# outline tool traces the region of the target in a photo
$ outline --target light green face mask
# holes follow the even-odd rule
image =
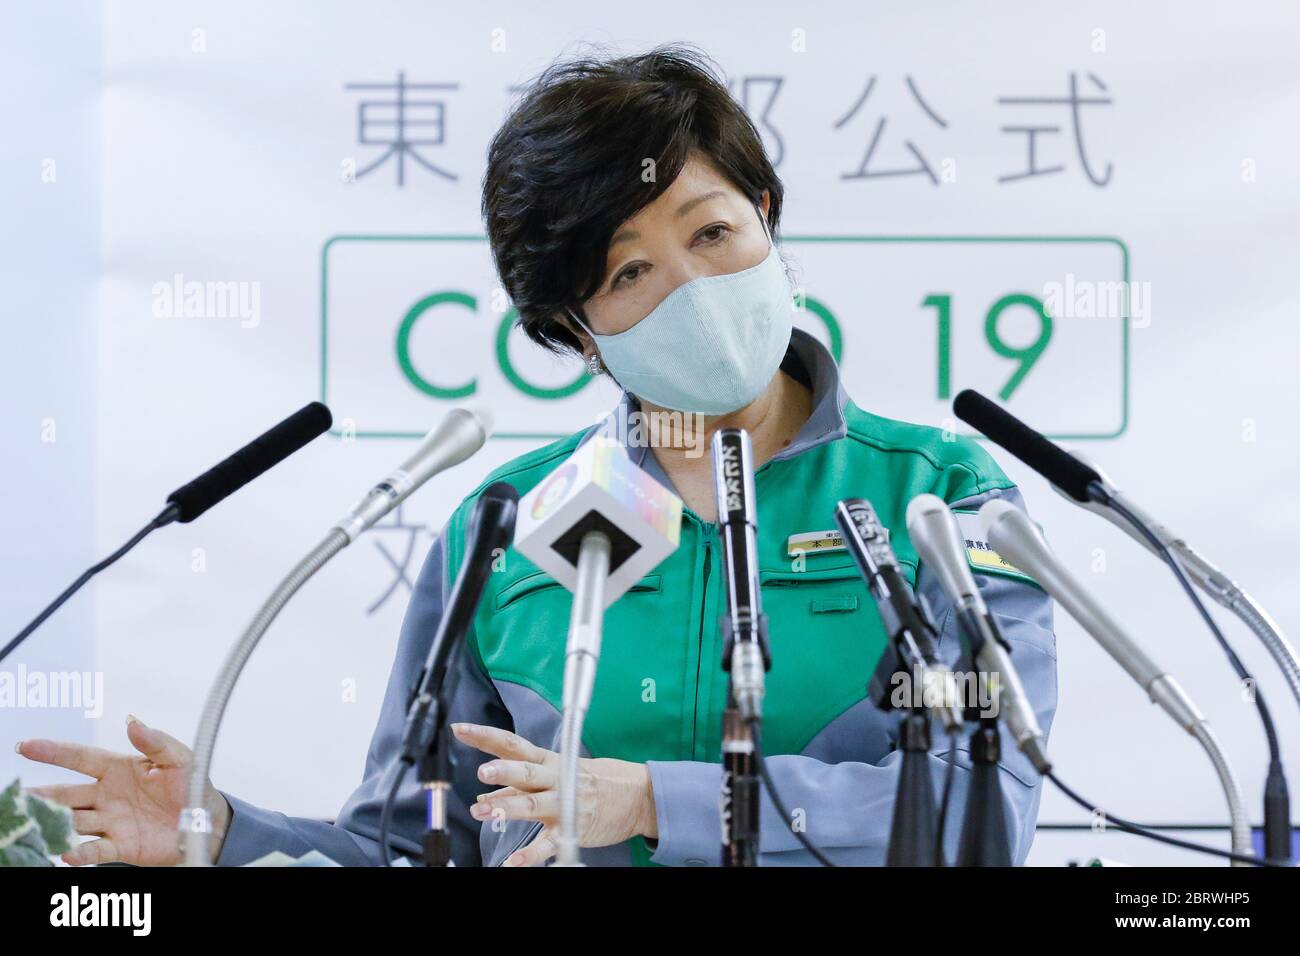
[[[774,242],[762,263],[735,273],[697,278],[680,285],[633,327],[616,335],[596,335],[570,310],[570,315],[595,340],[602,362],[620,386],[637,397],[662,408],[712,415],[729,413],[750,404],[765,389],[781,365],[791,337],[794,307],[790,287]]]

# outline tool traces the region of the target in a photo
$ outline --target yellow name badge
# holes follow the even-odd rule
[[[964,539],[965,548],[969,563],[975,571],[1000,574],[1030,583],[1035,583],[1031,577],[1007,561],[990,546],[977,512],[953,511]]]
[[[803,554],[842,551],[846,550],[842,535],[839,530],[828,530],[790,535],[787,542],[788,557],[793,558]]]

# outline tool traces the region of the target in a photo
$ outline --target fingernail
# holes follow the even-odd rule
[[[468,732],[471,725],[464,723],[454,723],[452,726],[453,732],[459,735]]]
[[[504,867],[517,867],[521,862],[519,855],[511,855],[503,864]]]
[[[14,749],[17,754],[21,755],[22,751],[21,750],[22,746],[25,741],[21,741],[16,742]]]
[[[476,819],[481,819],[489,816],[491,811],[489,806],[485,803],[476,803],[470,808],[471,815]]]
[[[128,726],[133,723],[140,722],[139,718],[132,714],[128,714],[126,717],[126,723]]]
[[[479,769],[479,778],[485,782],[495,779],[497,775],[497,768],[493,765],[489,763],[482,765]]]

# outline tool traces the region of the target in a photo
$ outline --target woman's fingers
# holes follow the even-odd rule
[[[127,717],[127,735],[133,746],[156,765],[162,767],[181,767],[189,763],[192,752],[187,746],[161,730],[149,727],[133,715]]]
[[[472,816],[486,826],[492,827],[499,832],[503,830],[508,818],[503,811],[489,809],[483,816],[476,816],[474,808],[480,804],[476,802],[469,805],[469,809]],[[478,796],[477,800],[481,801],[493,796],[515,795],[520,792],[512,788],[502,788],[502,789]]]
[[[61,859],[70,866],[94,865],[115,862],[120,859],[116,848],[111,839],[103,838],[84,842],[62,855]]]
[[[493,797],[518,794],[523,792],[513,787],[504,787],[497,790],[477,795],[476,800],[482,800]]]
[[[96,778],[102,777],[116,755],[109,751],[86,745],[39,739],[21,741],[16,748],[16,752],[30,760],[62,767]]]
[[[541,866],[557,854],[557,849],[552,831],[549,827],[543,827],[535,839],[526,846],[513,853],[503,862],[502,866],[509,867]]]
[[[451,726],[457,738],[462,742],[474,748],[504,759],[541,763],[551,756],[552,752],[536,746],[524,738],[503,729],[482,725],[463,723],[455,723]]]
[[[75,810],[72,815],[74,829],[79,833],[87,835],[103,835],[106,831],[106,823],[103,817],[97,810]]]
[[[552,820],[559,816],[558,791],[548,790],[536,793],[490,794],[479,799],[470,809],[471,815],[479,821],[492,819],[495,812],[499,813],[507,819],[542,820]]]
[[[529,792],[552,789],[558,786],[558,767],[554,764],[542,764],[525,761],[503,760],[494,760],[483,763],[478,770],[478,779],[486,784],[510,787]]]
[[[94,807],[97,796],[97,784],[77,784],[75,785],[50,785],[27,788],[27,792],[73,809],[88,809]]]

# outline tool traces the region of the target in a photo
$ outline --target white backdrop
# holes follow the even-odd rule
[[[214,763],[217,786],[289,813],[332,816],[357,780],[388,672],[407,593],[434,530],[487,469],[596,416],[614,397],[600,384],[556,400],[527,393],[573,382],[581,369],[542,355],[517,336],[497,347],[504,314],[477,211],[485,148],[518,87],[552,59],[591,40],[630,53],[669,40],[692,40],[721,63],[757,121],[786,186],[785,249],[813,306],[805,326],[840,348],[851,393],[868,410],[943,426],[950,414],[944,395],[971,385],[996,396],[1029,421],[1086,449],[1138,500],[1247,584],[1285,626],[1300,621],[1291,554],[1300,529],[1294,381],[1297,243],[1300,82],[1294,40],[1300,16],[1271,4],[1127,4],[863,5],[809,11],[767,2],[708,8],[676,2],[624,9],[597,2],[537,5],[106,3],[102,16],[98,201],[84,210],[100,222],[96,381],[78,406],[95,415],[95,554],[108,553],[158,509],[162,496],[292,409],[324,394],[339,428],[195,523],[162,531],[79,599],[92,608],[94,664],[105,676],[104,718],[78,726],[79,737],[120,749],[128,711],[189,741],[216,665],[270,588],[340,512],[454,402],[429,390],[461,388],[494,409],[505,434],[469,464],[432,482],[402,513],[406,526],[381,530],[343,554],[288,607],[255,655],[234,698]],[[1050,742],[1062,775],[1091,798],[1129,818],[1170,823],[1222,822],[1225,805],[1204,757],[1063,614],[1057,620],[1061,702]],[[1221,733],[1257,819],[1265,756],[1260,727],[1223,657],[1165,572],[1109,526],[1061,501],[1024,468],[995,451],[1062,555],[1182,681]],[[986,331],[988,310],[1006,295],[1048,296],[1054,282],[1076,292],[1130,278],[1135,285],[1129,313],[1057,305],[1050,327],[1015,303]],[[1196,859],[1117,836],[1042,834],[1031,861],[1051,865],[1096,853],[1147,862]],[[1226,623],[1269,699],[1296,775],[1300,719],[1270,661],[1245,631]],[[17,626],[77,568],[26,570],[15,556],[5,570],[30,584],[4,620]],[[167,302],[168,289],[188,283],[235,283],[233,300],[214,309]],[[386,158],[401,74],[410,152]],[[1049,787],[1042,822],[1087,822]],[[1059,172],[1001,182],[1027,168],[1028,127],[1035,127],[1036,168]],[[48,734],[50,713],[20,714],[22,735]],[[18,470],[37,476],[36,452],[18,452]],[[90,668],[73,642],[64,667]],[[948,313],[947,362],[940,361],[942,311]],[[1074,111],[1065,99],[1074,77],[1082,102]],[[52,495],[31,513],[58,510]]]

